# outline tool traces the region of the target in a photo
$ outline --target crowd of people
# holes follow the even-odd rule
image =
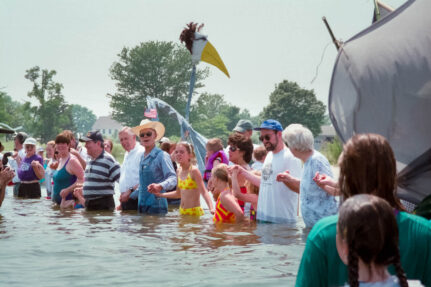
[[[426,219],[407,213],[396,195],[396,164],[392,149],[386,139],[377,134],[361,134],[353,136],[345,145],[339,159],[340,173],[337,181],[325,156],[314,149],[314,139],[310,130],[299,124],[292,124],[284,129],[278,121],[271,119],[265,120],[256,128],[247,120],[240,120],[229,137],[226,149],[219,138],[209,139],[206,146],[205,170],[201,173],[197,165],[193,146],[187,142],[172,143],[164,137],[165,127],[161,122],[144,119],[137,127],[124,127],[119,133],[119,140],[125,152],[121,167],[112,155],[113,141],[105,140],[99,131],[91,131],[77,141],[72,131],[64,131],[46,145],[46,160],[36,153],[36,140],[21,132],[14,137],[15,153],[4,156],[10,158],[8,165],[3,160],[0,175],[0,206],[4,198],[6,185],[12,181],[14,196],[21,198],[41,198],[41,179],[45,185],[48,197],[61,208],[84,208],[88,210],[110,210],[135,211],[142,214],[167,214],[170,200],[179,199],[179,213],[183,216],[201,216],[205,213],[199,202],[202,196],[215,223],[236,223],[255,220],[259,223],[295,223],[300,211],[306,227],[311,228],[299,268],[296,286],[341,286],[347,283],[351,286],[364,286],[368,282],[374,282],[376,286],[408,286],[410,279],[420,280],[425,286],[431,286],[431,224]],[[115,182],[119,183],[119,206],[114,206]],[[253,131],[257,131],[262,145],[253,145],[251,138]]]

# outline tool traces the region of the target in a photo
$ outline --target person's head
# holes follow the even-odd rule
[[[264,162],[265,158],[266,158],[267,152],[266,148],[263,146],[257,146],[253,151],[253,155],[256,160],[256,161],[263,162]]]
[[[160,144],[160,149],[164,151],[169,154],[170,154],[171,144],[172,143],[167,142],[163,142],[161,143]]]
[[[385,271],[385,267],[393,263],[396,268],[397,273],[401,282],[405,277],[400,262],[400,257],[398,243],[398,228],[393,209],[384,199],[368,194],[360,194],[349,198],[340,206],[337,228],[336,244],[339,255],[342,261],[348,266],[349,272],[349,282],[350,286],[358,286],[358,266],[361,261],[368,268],[369,276],[373,267],[373,271]]]
[[[53,158],[54,154],[55,141],[49,141],[46,145],[46,157],[49,158]]]
[[[108,139],[104,141],[104,150],[109,153],[111,153],[113,148],[113,144],[112,140]]]
[[[30,137],[28,139],[27,137],[23,144],[26,153],[26,157],[30,157],[36,154],[36,147],[37,143],[35,139]]]
[[[208,140],[206,144],[206,148],[207,156],[209,157],[213,154],[218,151],[223,150],[223,144],[220,138],[212,138]]]
[[[229,146],[229,160],[236,164],[248,163],[251,161],[253,150],[253,145],[251,139],[246,137],[242,134],[238,133],[234,133],[229,136],[228,142]]]
[[[136,142],[136,135],[135,135],[130,127],[124,127],[119,133],[119,139],[122,146],[127,152],[129,152],[133,149],[135,148]]]
[[[283,129],[281,125],[278,121],[272,119],[268,119],[263,122],[260,127],[253,129],[260,131],[260,135],[259,139],[263,144],[268,152],[271,151],[277,153],[283,149],[284,145],[282,138],[282,133]]]
[[[196,162],[196,157],[193,146],[192,145],[188,143],[183,141],[176,144],[175,155],[175,160],[180,164],[185,164],[189,163],[194,165],[197,161]]]
[[[58,153],[60,156],[61,157],[67,157],[69,154],[70,148],[71,146],[70,141],[70,137],[68,133],[63,132],[56,136],[55,141],[55,148]]]
[[[89,155],[94,159],[98,157],[104,150],[104,140],[102,134],[98,131],[90,131],[84,136],[79,139],[81,142],[85,142],[85,146],[87,150],[88,155]]]
[[[339,179],[339,187],[343,198],[346,199],[357,194],[372,194],[380,197],[386,200],[391,206],[400,210],[404,210],[399,200],[396,196],[396,161],[392,149],[387,141],[383,136],[376,134],[357,134],[347,141],[343,148],[343,151],[339,159],[340,172]]]
[[[0,141],[0,154],[4,149],[4,147]]]
[[[44,148],[43,147],[39,147],[38,149],[37,147],[37,153],[40,157],[44,158]]]
[[[314,150],[314,138],[312,132],[307,128],[300,124],[291,124],[285,128],[282,134],[282,138],[287,145],[294,156],[302,159],[302,155],[310,152]]]
[[[157,142],[164,136],[165,128],[163,124],[157,121],[151,121],[147,119],[145,119],[141,121],[140,125],[133,128],[132,129],[133,132],[138,136],[139,136],[141,144],[142,145],[148,150],[151,150],[154,146],[155,148],[155,143]]]
[[[210,189],[213,195],[214,200],[217,201],[218,198],[220,194],[226,186],[230,186],[231,184],[231,180],[228,173],[228,168],[226,164],[220,164],[218,165],[212,169],[211,173],[211,177],[208,183]]]
[[[17,150],[18,151],[22,149],[24,143],[28,136],[26,133],[22,132],[19,132],[15,135],[14,140],[14,145]]]
[[[242,134],[247,138],[251,138],[253,131],[253,125],[251,121],[249,120],[240,119],[234,128],[233,131],[234,132]]]
[[[75,148],[76,148],[77,144],[76,139],[74,133],[70,130],[65,130],[62,132],[64,136],[65,136],[69,139],[70,143],[70,147]]]

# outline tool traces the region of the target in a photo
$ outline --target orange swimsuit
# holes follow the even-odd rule
[[[213,219],[214,222],[233,223],[235,222],[235,215],[234,213],[229,211],[224,208],[220,201],[220,195],[217,201],[215,213]]]

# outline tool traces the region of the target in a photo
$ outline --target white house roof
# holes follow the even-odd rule
[[[331,125],[325,125],[321,126],[321,131],[320,136],[329,136],[334,137],[336,136],[336,132],[334,127]]]
[[[113,119],[112,118],[111,116],[101,116],[103,117],[99,117],[93,125],[92,128],[92,130],[110,129],[117,130],[121,130],[123,126],[120,123]]]

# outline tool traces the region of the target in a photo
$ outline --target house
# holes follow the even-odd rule
[[[91,130],[98,130],[103,134],[101,135],[109,137],[113,138],[117,137],[119,132],[123,127],[120,123],[116,121],[110,116],[101,116],[103,117],[99,117],[93,125]]]
[[[321,149],[323,143],[331,141],[335,138],[336,134],[335,128],[331,125],[325,125],[321,126],[321,132],[318,136],[314,138],[314,147],[316,150],[320,150],[320,147]]]

